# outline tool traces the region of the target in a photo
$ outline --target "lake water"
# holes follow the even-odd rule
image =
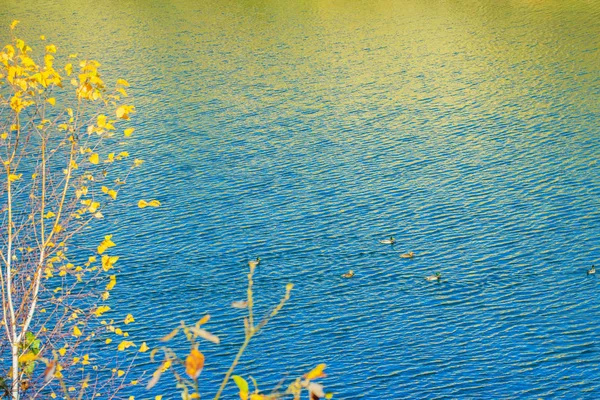
[[[222,338],[222,345],[203,344],[206,361],[200,384],[210,398],[243,339],[241,312],[228,305],[244,297],[246,260],[261,256],[255,284],[260,315],[280,298],[288,281],[296,284],[291,301],[250,346],[236,372],[255,376],[265,389],[302,374],[321,361],[327,363],[326,387],[340,399],[495,398],[600,398],[600,301],[600,280],[585,273],[594,262],[600,267],[600,21],[600,2],[592,0],[433,1],[267,0],[185,0],[29,1],[3,0],[0,9],[2,27],[17,18],[23,35],[33,37],[43,33],[65,51],[101,60],[111,76],[125,76],[132,84],[138,111],[129,152],[147,161],[108,220],[121,256],[119,281],[114,294],[116,315],[132,312],[137,319],[129,331],[136,342],[161,337],[183,320],[193,322],[209,311],[213,319],[208,327]],[[139,198],[161,200],[162,207],[147,212],[135,208]],[[164,378],[155,390],[175,399],[172,381]],[[425,282],[425,275],[441,272],[441,283]],[[392,234],[399,242],[393,247],[377,243]],[[144,357],[138,361],[140,370],[153,368]],[[339,277],[351,268],[357,273],[352,280]],[[409,250],[417,254],[411,261],[398,257]],[[225,398],[237,397],[232,383]]]

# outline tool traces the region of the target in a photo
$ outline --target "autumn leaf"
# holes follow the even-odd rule
[[[110,280],[106,287],[106,290],[109,291],[113,289],[116,284],[116,275],[111,275],[110,278]],[[102,299],[106,300],[104,297],[108,298],[108,295],[106,296],[105,297],[103,293]],[[108,293],[106,292],[105,292],[106,294]]]
[[[115,245],[115,243],[110,239],[112,239],[112,235],[107,235],[101,243],[97,248],[98,254],[101,254],[105,252],[108,248],[116,246]]]
[[[117,348],[119,351],[123,351],[128,348],[136,345],[133,342],[124,340],[120,343]]]
[[[82,333],[78,327],[74,325],[72,335],[76,337],[78,337],[82,335]]]
[[[18,20],[13,20],[11,24],[10,25],[10,29],[13,30],[14,30],[14,29],[20,21]]]
[[[134,112],[134,106],[133,106],[124,105],[117,108],[116,113],[117,118],[124,119],[129,119],[129,114],[133,112]]]
[[[115,200],[117,196],[117,192],[116,191],[112,189],[108,189],[106,186],[102,186],[101,188],[102,192],[106,194],[114,200]]]
[[[238,387],[239,389],[240,400],[248,400],[249,388],[248,384],[246,380],[240,376],[237,375],[233,375],[232,378]]]
[[[130,137],[134,131],[134,128],[128,128],[124,130],[124,136],[126,137]]]
[[[120,256],[113,256],[103,255],[101,260],[102,262],[102,267],[105,272],[106,272],[113,268],[114,267],[114,263],[118,261],[119,257]]]
[[[220,344],[220,339],[215,335],[201,328],[193,327],[188,328],[197,336],[201,337],[206,340],[210,341],[216,344]]]
[[[102,305],[104,306],[99,306],[94,313],[95,315],[99,317],[100,316],[111,309],[109,306]]]
[[[151,207],[158,207],[161,205],[160,201],[156,200],[152,200],[148,202],[144,200],[140,200],[138,203],[138,207],[140,208]]]
[[[32,361],[36,359],[37,357],[34,353],[30,352],[26,352],[28,353],[22,354],[23,355],[19,356],[18,361],[20,363],[27,363]]]
[[[98,127],[103,128],[106,126],[107,116],[102,114],[99,114],[97,118],[97,123]]]
[[[326,364],[320,364],[315,367],[315,368],[305,375],[304,374],[304,378],[307,380],[311,380],[316,379],[322,377],[326,377],[326,374],[323,372],[326,366]]]
[[[147,342],[143,342],[139,349],[139,352],[147,352],[145,351],[149,350],[149,348],[146,343]]]
[[[195,380],[199,377],[204,365],[204,356],[201,352],[196,349],[192,349],[190,353],[187,357],[185,361],[186,372],[188,376]]]
[[[314,382],[310,382],[307,386],[307,389],[310,394],[312,400],[313,399],[317,399],[324,398],[326,395],[324,391],[323,385]]]
[[[56,102],[56,99],[54,98],[48,98],[46,101],[53,106],[55,106]]]
[[[135,321],[134,317],[130,314],[128,314],[125,319],[124,322],[126,325],[130,323]]]
[[[210,320],[210,316],[211,315],[207,314],[201,318],[196,324],[197,327],[199,327],[204,324],[208,322]]]
[[[98,164],[99,162],[99,155],[96,153],[92,153],[89,158],[89,162],[93,164]]]
[[[148,383],[146,387],[146,389],[150,389],[155,386],[163,372],[162,364],[153,374],[153,376],[151,380]],[[162,363],[164,364],[166,361]]]

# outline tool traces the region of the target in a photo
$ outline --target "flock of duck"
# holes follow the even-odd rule
[[[438,272],[432,275],[426,276],[424,279],[431,282],[434,281],[441,281],[441,273]],[[382,244],[389,245],[394,245],[396,242],[395,238],[392,235],[389,239],[385,239],[378,241]],[[412,251],[400,255],[400,258],[408,259],[412,259],[416,254]],[[254,260],[250,260],[248,263],[251,268],[255,268],[260,262],[260,258],[258,257]],[[354,277],[355,273],[353,270],[349,270],[348,272],[341,275],[342,278],[350,278]],[[587,271],[587,275],[595,274],[596,270],[593,264],[592,267]]]
[[[441,273],[438,273],[424,277],[426,281],[441,281]],[[385,239],[378,241],[382,244],[390,245],[394,245],[396,242],[395,238],[392,235],[389,239]],[[414,252],[410,251],[410,252],[400,255],[400,258],[411,259],[415,256]],[[342,278],[352,278],[355,274],[353,270],[349,270],[347,273],[341,274]],[[593,264],[592,267],[587,271],[587,275],[595,274],[596,270]]]
[[[441,273],[437,272],[436,274],[427,276],[425,278],[426,281],[441,281]],[[396,242],[395,238],[392,235],[389,239],[385,239],[378,241],[382,244],[389,245],[394,245]],[[416,254],[412,251],[400,255],[400,258],[408,259],[412,259]],[[342,274],[342,278],[352,278],[355,274],[354,270],[350,270],[346,273]]]

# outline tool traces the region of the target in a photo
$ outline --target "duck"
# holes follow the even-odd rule
[[[396,241],[394,237],[392,236],[388,239],[380,240],[380,243],[384,244],[388,244],[393,245]]]
[[[348,272],[341,275],[344,278],[352,278],[355,274],[353,270],[349,270]]]
[[[430,281],[439,281],[441,278],[441,273],[437,273],[434,275],[432,275],[425,277],[425,280]]]
[[[259,257],[258,257],[254,260],[250,260],[248,263],[248,264],[251,268],[255,268],[260,262],[261,261]]]
[[[597,273],[596,272],[595,267],[593,264],[592,266],[587,272],[588,275],[593,274]]]
[[[247,308],[248,304],[248,302],[246,301],[235,301],[231,303],[231,306],[234,308],[243,309]]]
[[[408,258],[413,258],[415,254],[414,252],[410,251],[410,252],[400,255],[400,258],[405,258],[410,259]]]

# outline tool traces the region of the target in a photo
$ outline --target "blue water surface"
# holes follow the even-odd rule
[[[27,1],[6,0],[0,9],[3,27],[16,17],[27,35],[45,34],[61,48],[101,60],[109,78],[124,75],[131,83],[138,112],[133,122],[136,129],[129,151],[146,162],[132,178],[102,229],[113,232],[120,254],[118,284],[110,301],[116,313],[136,315],[130,337],[155,345],[182,320],[192,323],[208,312],[213,317],[207,327],[221,338],[221,345],[202,344],[207,359],[200,386],[208,399],[215,391],[243,339],[243,311],[229,307],[231,302],[245,298],[247,260],[260,256],[255,285],[258,315],[266,314],[281,298],[289,281],[295,284],[289,304],[252,342],[235,372],[254,376],[265,390],[285,379],[288,383],[322,361],[327,364],[325,387],[339,399],[600,398],[599,302],[600,280],[585,273],[592,264],[600,265],[600,173],[600,1],[443,1],[189,0]],[[139,385],[132,393],[144,399],[160,393],[178,398],[168,377],[149,393]],[[140,210],[135,205],[140,198],[161,200],[161,208]],[[136,368],[153,371],[146,356],[138,358]],[[441,272],[441,283],[425,282],[424,276]],[[398,241],[393,247],[378,242],[392,234]],[[224,398],[236,398],[236,388],[230,383]],[[399,254],[414,250],[415,259],[400,259]],[[356,274],[352,280],[339,277],[352,268]]]

